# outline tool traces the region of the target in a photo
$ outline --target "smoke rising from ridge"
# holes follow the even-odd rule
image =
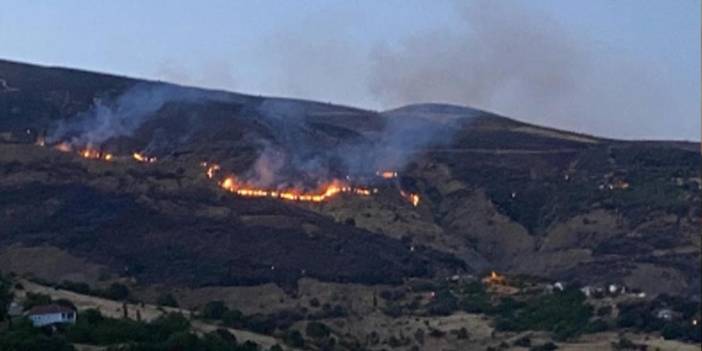
[[[689,104],[690,96],[666,70],[621,48],[598,42],[573,26],[567,27],[557,19],[515,1],[453,1],[454,15],[459,19],[410,32],[399,39],[363,38],[363,20],[352,21],[348,18],[362,18],[364,12],[346,8],[346,12],[336,8],[322,10],[295,26],[282,28],[261,43],[256,52],[267,75],[266,81],[256,89],[279,95],[386,109],[421,102],[445,102],[488,110],[537,124],[605,136],[631,138],[673,136],[680,133],[674,126],[682,122],[690,129],[699,130],[698,106]]]
[[[197,101],[203,97],[202,92],[193,89],[189,89],[167,84],[137,84],[115,98],[96,98],[92,107],[87,111],[67,120],[60,120],[53,128],[49,135],[49,142],[68,140],[75,144],[82,145],[99,145],[111,138],[126,136],[130,136],[145,122],[167,103],[172,101],[189,102]]]
[[[642,117],[649,124],[672,112],[668,108],[675,106],[660,76],[634,62],[619,61],[615,54],[606,60],[597,60],[591,48],[596,44],[566,31],[557,21],[545,15],[502,2],[490,1],[480,1],[456,5],[464,21],[464,28],[427,33],[408,38],[397,47],[379,45],[372,54],[372,65],[369,84],[371,92],[379,97],[383,105],[397,105],[425,101],[439,101],[462,104],[490,110],[537,123],[582,131],[588,130],[611,135],[612,129],[626,136],[626,129],[641,133]],[[654,135],[654,130],[646,130],[646,134]]]
[[[478,112],[463,108],[449,120],[439,123],[416,116],[410,111],[396,111],[392,113],[372,116],[382,122],[382,127],[368,135],[357,134],[341,136],[338,133],[348,133],[352,131],[323,123],[325,114],[325,105],[319,104],[290,100],[266,99],[255,109],[275,134],[272,141],[262,140],[259,146],[259,156],[252,168],[244,178],[258,186],[268,186],[284,183],[290,179],[306,179],[312,181],[327,181],[332,178],[340,178],[346,176],[369,175],[382,170],[403,171],[419,152],[428,147],[450,143],[456,130],[453,122],[460,118],[475,116]],[[322,116],[319,120],[315,115]],[[350,114],[349,119],[355,118]]]

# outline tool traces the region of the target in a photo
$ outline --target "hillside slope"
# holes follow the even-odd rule
[[[410,277],[432,277],[481,272],[490,269],[595,285],[622,284],[648,292],[700,296],[700,156],[690,144],[669,142],[635,142],[611,140],[530,125],[487,112],[449,105],[425,104],[378,112],[307,101],[249,96],[58,68],[50,68],[0,61],[0,77],[5,83],[0,91],[0,223],[0,245],[4,248],[51,246],[140,282],[184,286],[260,284],[268,281],[291,287],[303,276],[334,282],[399,283]],[[225,192],[203,173],[201,161],[220,164],[222,177],[229,172],[258,187],[314,189],[324,182],[338,178],[377,191],[366,197],[344,194],[319,204],[242,197]],[[49,147],[67,141],[77,148],[89,145],[116,156],[113,161],[90,160]],[[159,158],[155,164],[137,163],[128,156],[139,150]],[[415,208],[401,196],[412,192],[422,199]],[[399,174],[391,179],[379,179],[375,172],[391,170]],[[33,145],[46,136],[45,147]]]

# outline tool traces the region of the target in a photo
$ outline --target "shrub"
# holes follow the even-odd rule
[[[214,319],[221,319],[225,312],[227,312],[228,308],[223,301],[212,301],[207,303],[203,309],[202,314],[203,318]]]
[[[647,303],[636,303],[632,304],[622,304],[618,305],[619,313],[617,320],[617,325],[622,328],[634,328],[643,331],[661,330],[663,327],[662,321],[653,317],[654,310],[654,306]]]
[[[469,339],[469,334],[466,328],[465,327],[461,327],[460,329],[452,331],[453,332],[454,332],[458,340],[459,339],[465,340]]]
[[[74,351],[75,349],[65,338],[58,335],[47,335],[42,332],[42,329],[34,328],[31,322],[26,318],[18,321],[13,325],[12,329],[6,330],[0,333],[0,350],[42,351]]]
[[[146,330],[146,324],[134,322],[130,320],[116,319],[107,318],[101,315],[99,311],[95,310],[87,310],[78,314],[75,324],[68,329],[67,333],[67,337],[71,342],[104,345],[130,341],[146,341],[148,333]]]
[[[531,346],[531,340],[529,336],[523,336],[515,341],[513,344],[514,346],[529,347]]]
[[[601,317],[609,316],[610,315],[612,311],[612,307],[608,305],[607,306],[603,306],[597,309],[597,310],[596,314]]]
[[[180,314],[173,313],[164,315],[149,323],[141,322],[125,319],[113,319],[102,316],[98,310],[88,310],[79,314],[74,325],[69,327],[66,336],[71,342],[104,345],[129,342],[148,343],[164,343],[173,335],[179,333],[187,333],[190,327],[189,321]]]
[[[636,350],[640,347],[636,344],[630,340],[624,337],[620,337],[620,339],[616,342],[612,342],[612,349],[617,350]]]
[[[535,346],[530,348],[530,351],[550,351],[558,349],[557,345],[556,345],[552,342],[548,342],[546,343],[541,345]]]
[[[238,351],[255,351],[259,350],[259,348],[258,344],[252,341],[248,340],[247,339],[238,349]]]
[[[178,307],[178,305],[177,301],[173,295],[169,293],[164,293],[166,294],[161,294],[157,299],[157,304],[162,306],[171,307]]]
[[[129,295],[129,291],[128,287],[120,283],[112,283],[102,294],[104,297],[115,300],[125,300]]]
[[[402,290],[398,289],[394,289],[392,290],[384,290],[380,292],[380,297],[388,301],[396,301],[401,299],[405,296],[405,292]]]
[[[245,325],[246,328],[257,333],[268,334],[272,333],[275,330],[277,321],[275,318],[269,318],[265,315],[259,314],[255,314],[246,318]]]
[[[244,316],[242,312],[238,310],[226,310],[223,314],[221,318],[224,325],[232,327],[240,327],[244,321]]]
[[[438,329],[431,328],[429,332],[429,335],[430,337],[439,338],[443,337],[445,334],[446,333]]]
[[[184,332],[190,330],[190,323],[186,317],[179,313],[168,313],[158,318],[149,324],[150,332],[159,340],[165,340],[171,335],[180,332]]]
[[[395,318],[400,317],[403,313],[403,309],[401,305],[394,303],[390,303],[382,309],[383,314],[384,314],[390,317]]]
[[[200,343],[199,339],[196,335],[189,332],[182,331],[170,335],[166,341],[165,344],[167,350],[197,350]]]
[[[596,319],[588,323],[584,329],[584,333],[594,333],[603,332],[609,329],[609,326],[604,320],[600,319]]]
[[[434,300],[430,302],[427,306],[429,313],[436,315],[448,315],[457,310],[458,308],[458,300],[450,291],[446,290],[442,290],[436,294]]]
[[[547,295],[540,296],[529,301],[524,305],[504,301],[499,308],[501,315],[498,319],[496,327],[500,330],[524,331],[529,330],[544,330],[553,332],[559,340],[566,339],[581,333],[585,327],[592,314],[592,307],[585,303],[585,297],[578,289],[566,289],[565,291]]]
[[[77,293],[84,294],[94,294],[94,293],[91,288],[88,284],[83,282],[63,281],[58,287],[62,289],[69,290]]]
[[[320,322],[309,322],[306,327],[306,335],[315,338],[323,338],[329,336],[331,331],[326,325]]]
[[[8,280],[4,280],[0,275],[0,321],[3,321],[7,312],[7,308],[11,302],[13,297],[10,291],[10,283]]]
[[[666,323],[661,332],[662,335],[664,339],[679,339],[683,338],[684,334],[684,330],[678,325],[675,325],[674,323]]]
[[[302,335],[299,331],[295,330],[290,330],[285,336],[284,341],[286,344],[292,347],[296,348],[300,348],[304,347],[305,343],[304,339]]]
[[[25,299],[23,302],[23,309],[28,310],[35,306],[44,305],[52,303],[52,299],[49,295],[38,293],[27,292]]]

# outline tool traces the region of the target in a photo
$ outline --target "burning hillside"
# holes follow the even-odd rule
[[[137,161],[143,163],[153,163],[157,161],[157,157],[149,156],[141,152],[135,152],[132,154],[132,158]]]
[[[127,157],[118,156],[101,148],[97,148],[92,146],[75,147],[71,143],[65,142],[60,142],[53,145],[53,149],[66,153],[75,153],[83,158],[92,160],[113,161],[120,159],[124,159]],[[153,163],[158,159],[155,157],[148,156],[140,152],[133,152],[131,158],[137,162],[146,163]],[[44,141],[37,140],[35,145],[43,147],[46,145]]]
[[[279,190],[263,189],[238,181],[235,176],[228,176],[219,184],[222,188],[228,191],[244,197],[266,197],[285,200],[305,202],[323,202],[341,193],[363,196],[369,196],[372,194],[377,193],[377,189],[371,189],[360,187],[355,187],[338,180],[334,180],[326,184],[311,192],[305,192],[304,190],[292,188],[287,188]]]
[[[222,178],[217,176],[221,169],[219,164],[208,162],[201,162],[200,166],[204,168],[207,179],[216,181],[219,187],[238,196],[252,198],[268,198],[299,202],[320,203],[342,194],[347,194],[356,196],[367,197],[378,193],[378,188],[361,185],[355,185],[348,181],[333,179],[329,181],[323,181],[313,189],[308,189],[301,186],[280,186],[269,188],[257,186],[255,182],[242,180],[236,176],[230,175]],[[89,147],[75,148],[77,155],[86,159],[109,161],[127,159],[127,157],[116,156],[109,152],[103,151],[99,148]],[[154,163],[159,159],[154,156],[149,156],[142,152],[133,152],[130,157],[135,161],[146,164]],[[400,196],[415,207],[419,204],[420,198],[418,194],[408,192],[400,190]],[[398,171],[375,171],[376,176],[383,180],[388,181],[396,180],[398,176]],[[60,152],[74,152],[74,146],[67,142],[59,142],[52,147]],[[37,141],[35,145],[43,147],[46,145],[43,139]]]
[[[86,159],[108,161],[132,160],[146,165],[159,161],[155,155],[171,155],[177,150],[194,142],[197,130],[216,128],[222,119],[208,121],[205,113],[186,120],[185,125],[173,126],[154,122],[154,116],[174,109],[175,115],[180,115],[179,107],[186,106],[198,109],[209,104],[222,102],[251,104],[250,112],[254,123],[232,139],[254,145],[243,152],[249,155],[253,152],[258,154],[252,163],[250,157],[236,155],[233,150],[218,150],[225,155],[218,160],[236,170],[225,174],[218,163],[202,163],[207,179],[212,180],[221,189],[241,197],[277,199],[300,202],[320,203],[343,194],[361,197],[370,197],[378,193],[377,184],[392,185],[399,196],[416,208],[420,203],[419,194],[403,187],[398,171],[404,169],[418,149],[441,140],[449,140],[452,132],[448,129],[414,121],[389,119],[377,131],[373,139],[358,135],[353,137],[338,127],[324,127],[325,134],[315,135],[308,133],[305,120],[310,112],[304,103],[271,99],[250,100],[238,98],[211,96],[195,90],[167,85],[136,84],[119,95],[97,97],[89,108],[68,118],[59,120],[36,135],[36,145],[52,145],[58,151],[76,153]],[[246,163],[229,164],[240,157],[249,159]],[[269,129],[260,130],[262,125]]]
[[[292,201],[318,203],[327,201],[336,196],[342,194],[347,194],[356,196],[367,197],[374,195],[378,193],[378,188],[352,184],[351,182],[338,179],[334,179],[323,183],[315,188],[310,190],[300,187],[281,186],[274,188],[265,188],[258,186],[251,182],[244,181],[235,176],[231,175],[225,177],[216,183],[222,188],[227,191],[243,197],[264,198],[271,198]],[[205,169],[205,173],[208,179],[214,179],[217,172],[221,169],[219,165],[206,162],[200,163]],[[419,202],[419,195],[401,190],[400,195],[416,207]],[[375,172],[384,180],[392,179],[397,177],[397,172]],[[392,174],[394,177],[386,177],[385,174]]]
[[[111,161],[113,159],[113,155],[111,153],[100,151],[94,149],[88,148],[87,148],[79,152],[81,156],[87,159],[98,159],[107,161]]]
[[[329,251],[318,250],[308,234],[343,235],[365,231],[390,240],[399,250],[422,246],[457,255],[471,267],[563,278],[576,278],[586,283],[626,280],[646,291],[699,294],[699,200],[699,149],[690,144],[612,141],[529,125],[485,112],[453,107],[460,113],[439,123],[423,117],[445,109],[441,106],[378,112],[314,102],[208,91],[83,72],[0,62],[0,75],[19,91],[0,93],[1,110],[8,111],[0,123],[0,144],[10,151],[1,152],[4,188],[2,221],[8,243],[31,241],[27,238],[60,233],[57,245],[87,242],[82,233],[112,235],[131,250],[140,244],[124,238],[138,229],[153,239],[153,226],[164,229],[147,253],[164,252],[162,243],[177,243],[171,234],[180,230],[180,240],[212,235],[213,246],[175,268],[171,259],[145,267],[174,267],[175,274],[195,266],[214,251],[229,263],[240,244],[271,237],[259,246],[243,248],[232,267],[270,267],[270,257],[260,255],[262,248],[287,239],[280,252],[305,258],[294,262],[277,262],[274,274],[269,270],[213,273],[213,284],[228,274],[237,277],[294,276],[319,261],[321,251],[335,258],[349,247],[329,246]],[[359,262],[349,260],[316,275],[332,279]],[[364,236],[353,259],[367,256],[367,252],[388,252],[385,244],[369,249]],[[84,198],[89,190],[104,198],[102,208]],[[78,252],[85,255],[99,252],[98,260],[116,248],[111,245],[103,250]],[[123,223],[112,219],[116,207],[125,211]],[[138,210],[125,199],[134,196],[146,208]],[[85,219],[110,221],[85,229]],[[600,184],[612,184],[616,191],[597,191]],[[72,202],[57,202],[64,194],[75,194]],[[648,284],[651,273],[666,284]],[[326,228],[310,222],[332,220]],[[53,157],[55,150],[75,157]],[[148,224],[133,227],[135,217]],[[43,203],[66,207],[61,212]],[[184,249],[198,248],[194,241]],[[250,237],[241,228],[250,226]],[[317,268],[328,269],[327,261]]]

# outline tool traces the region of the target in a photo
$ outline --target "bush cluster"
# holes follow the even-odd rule
[[[566,289],[565,291],[540,296],[525,302],[516,302],[512,300],[505,300],[500,304],[496,327],[499,330],[521,331],[532,330],[543,330],[553,332],[556,338],[562,340],[575,336],[584,332],[593,313],[591,306],[585,303],[585,297],[578,289]]]
[[[176,313],[166,314],[150,322],[144,322],[125,319],[115,319],[106,317],[96,310],[86,310],[77,316],[76,325],[60,326],[57,331],[52,331],[47,328],[35,328],[27,318],[15,322],[10,329],[0,333],[0,350],[45,351],[74,351],[73,343],[108,346],[109,351],[158,351],[181,350],[208,351],[250,351],[259,350],[259,346],[253,342],[238,343],[236,337],[223,328],[198,336],[190,330],[190,323],[186,317]]]

